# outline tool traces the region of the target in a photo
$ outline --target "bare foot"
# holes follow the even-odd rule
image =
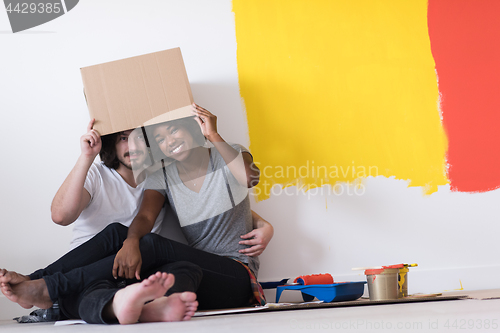
[[[175,293],[171,295],[158,298],[144,306],[139,321],[142,322],[160,322],[183,321],[191,319],[198,307],[198,303],[196,300],[196,294],[192,292],[184,292],[182,293]]]
[[[29,281],[30,279],[29,277],[15,272],[13,271],[8,271],[5,269],[0,269],[0,283],[4,283],[17,284],[25,281]]]
[[[145,303],[147,302],[163,296],[174,283],[175,279],[172,274],[157,272],[141,282],[130,285],[125,288],[118,291],[115,295],[112,302],[112,309],[120,324],[132,324],[138,321]]]
[[[1,283],[0,289],[7,298],[13,302],[17,303],[24,308],[28,309],[34,306],[44,309],[49,309],[52,305],[44,279],[38,279],[33,281],[29,280],[15,284],[5,283]]]

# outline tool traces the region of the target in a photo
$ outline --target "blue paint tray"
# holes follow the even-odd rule
[[[301,290],[303,298],[305,302],[312,301],[315,297],[319,300],[326,302],[330,302],[349,301],[359,299],[363,294],[365,281],[360,282],[348,282],[329,284],[305,285],[283,285],[277,287],[276,296],[276,303],[278,303],[281,295],[284,290]]]

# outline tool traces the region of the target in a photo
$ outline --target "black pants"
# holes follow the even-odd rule
[[[203,276],[196,292],[200,309],[210,309],[238,307],[247,305],[252,295],[250,280],[247,270],[239,263],[232,259],[205,252],[177,242],[167,239],[155,234],[148,234],[141,239],[140,246],[142,260],[141,279],[146,277],[158,268],[177,262],[189,262],[195,264],[201,269]],[[46,268],[35,272],[30,275],[31,279],[43,278],[46,283],[51,300],[55,302],[61,298],[69,298],[78,299],[88,286],[100,281],[115,281],[112,275],[112,271],[115,255],[121,247],[127,235],[128,228],[118,223],[112,223],[101,232],[85,243],[74,249]],[[191,280],[196,281],[196,276],[199,272],[194,272]],[[176,285],[183,282],[176,279]]]

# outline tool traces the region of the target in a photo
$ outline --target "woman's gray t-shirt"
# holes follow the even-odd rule
[[[165,175],[162,168],[148,177],[145,182],[144,188],[158,191],[163,195],[167,194],[168,201],[177,215],[184,235],[190,246],[203,251],[235,259],[247,264],[253,273],[257,276],[259,265],[259,258],[249,257],[237,251],[249,247],[237,243],[243,239],[239,237],[253,230],[253,223],[250,205],[248,188],[240,184],[232,174],[222,157],[215,148],[210,148],[210,158],[205,179],[198,194],[186,187],[180,178],[175,162],[165,167]],[[241,153],[249,151],[244,147],[237,144],[230,145],[240,153],[237,158],[243,158]],[[168,192],[166,187],[165,180],[168,184]]]

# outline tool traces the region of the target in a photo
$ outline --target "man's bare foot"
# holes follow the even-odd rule
[[[141,282],[130,285],[125,288],[118,291],[115,295],[112,302],[112,310],[120,324],[132,324],[138,321],[145,303],[147,302],[163,296],[174,283],[175,279],[172,274],[157,272]]]
[[[158,298],[144,306],[139,319],[140,322],[160,322],[183,321],[191,319],[198,307],[198,303],[196,300],[196,294],[192,292],[184,292],[182,293],[175,293],[171,295]]]
[[[8,271],[5,269],[0,269],[0,283],[18,284],[19,283],[30,280],[29,276],[26,276],[13,271]]]
[[[47,287],[43,279],[32,280],[21,282],[16,284],[4,283],[1,284],[0,288],[3,294],[11,301],[17,303],[24,308],[28,309],[34,306],[44,309],[48,309],[53,305],[48,293]]]

